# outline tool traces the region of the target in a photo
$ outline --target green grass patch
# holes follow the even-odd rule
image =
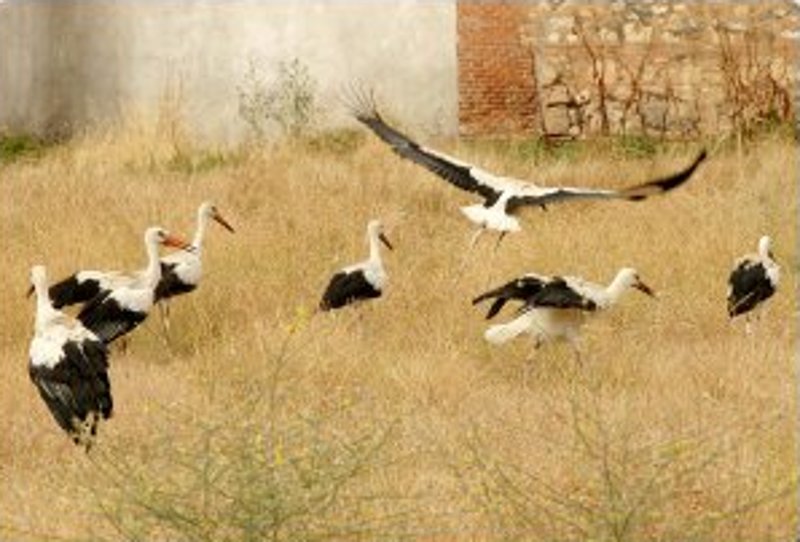
[[[339,156],[343,156],[351,154],[355,152],[365,143],[367,135],[365,131],[354,129],[332,129],[307,137],[303,140],[304,146],[313,152]]]
[[[0,135],[0,164],[5,163],[11,163],[23,158],[36,157],[40,156],[44,150],[45,146],[44,142],[40,139],[34,136],[27,134],[13,134]]]
[[[168,171],[187,174],[202,174],[218,170],[235,164],[241,162],[241,154],[237,152],[229,152],[218,150],[204,150],[192,152],[188,152],[181,150],[177,150],[165,163],[165,167]]]

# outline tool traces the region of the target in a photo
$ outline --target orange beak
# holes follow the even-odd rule
[[[183,249],[191,252],[192,248],[190,244],[181,238],[172,234],[169,234],[163,238],[162,243],[165,247],[166,246]]]
[[[221,225],[227,230],[232,233],[236,233],[234,229],[219,213],[215,213],[212,217],[213,219]]]

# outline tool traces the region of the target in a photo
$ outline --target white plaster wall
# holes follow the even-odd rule
[[[246,130],[238,114],[237,85],[241,84],[250,59],[255,59],[267,70],[276,68],[279,62],[297,58],[310,69],[333,124],[348,122],[336,98],[346,84],[358,80],[377,89],[383,105],[406,122],[431,131],[453,133],[457,130],[456,0],[168,0],[0,0],[0,127],[17,130],[40,130],[76,127],[115,118],[128,109],[155,112],[166,91],[180,88],[186,116],[198,134],[211,140],[236,141]]]

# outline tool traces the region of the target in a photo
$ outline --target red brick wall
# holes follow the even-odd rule
[[[525,3],[513,0],[503,1],[459,0],[457,6],[459,113],[460,132],[465,135],[526,133],[533,130],[535,118],[535,88],[533,72],[533,60],[528,47],[523,46],[521,33],[526,12]]]

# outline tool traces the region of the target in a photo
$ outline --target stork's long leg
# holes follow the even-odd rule
[[[161,340],[168,349],[171,349],[170,338],[170,313],[169,302],[166,300],[161,300],[156,303],[158,308],[161,325]]]
[[[573,350],[577,366],[582,368],[584,358],[585,358],[579,334],[575,333],[571,333],[566,336],[569,343]]]
[[[496,242],[494,249],[495,253],[498,250],[501,243],[505,236],[508,232],[506,231],[501,231]]]
[[[127,336],[121,336],[117,342],[118,346],[118,350],[122,355],[126,355],[128,350],[128,340]]]
[[[169,319],[170,315],[169,302],[165,300],[161,301],[157,303],[157,307],[158,306],[163,329],[165,334],[169,334],[170,328],[170,323]]]
[[[473,235],[470,242],[470,250],[474,249],[476,245],[478,240],[486,230],[485,231],[485,227],[480,227]]]
[[[539,350],[543,343],[542,337],[537,333],[533,332],[533,346],[529,354],[524,361],[523,372],[523,388],[527,390],[531,373],[534,367],[535,359],[535,353]]]
[[[484,232],[485,228],[481,226],[472,236],[469,245],[469,249],[464,255],[463,259],[456,272],[453,282],[455,285],[459,282],[465,271],[467,266],[470,262],[470,257],[476,245],[478,240]]]
[[[494,283],[496,279],[495,275],[498,270],[496,266],[490,264],[489,271],[487,277],[486,284],[486,288],[491,288]],[[506,231],[501,231],[494,246],[493,253],[492,252],[493,258],[497,253],[500,245],[502,241],[508,232]]]

